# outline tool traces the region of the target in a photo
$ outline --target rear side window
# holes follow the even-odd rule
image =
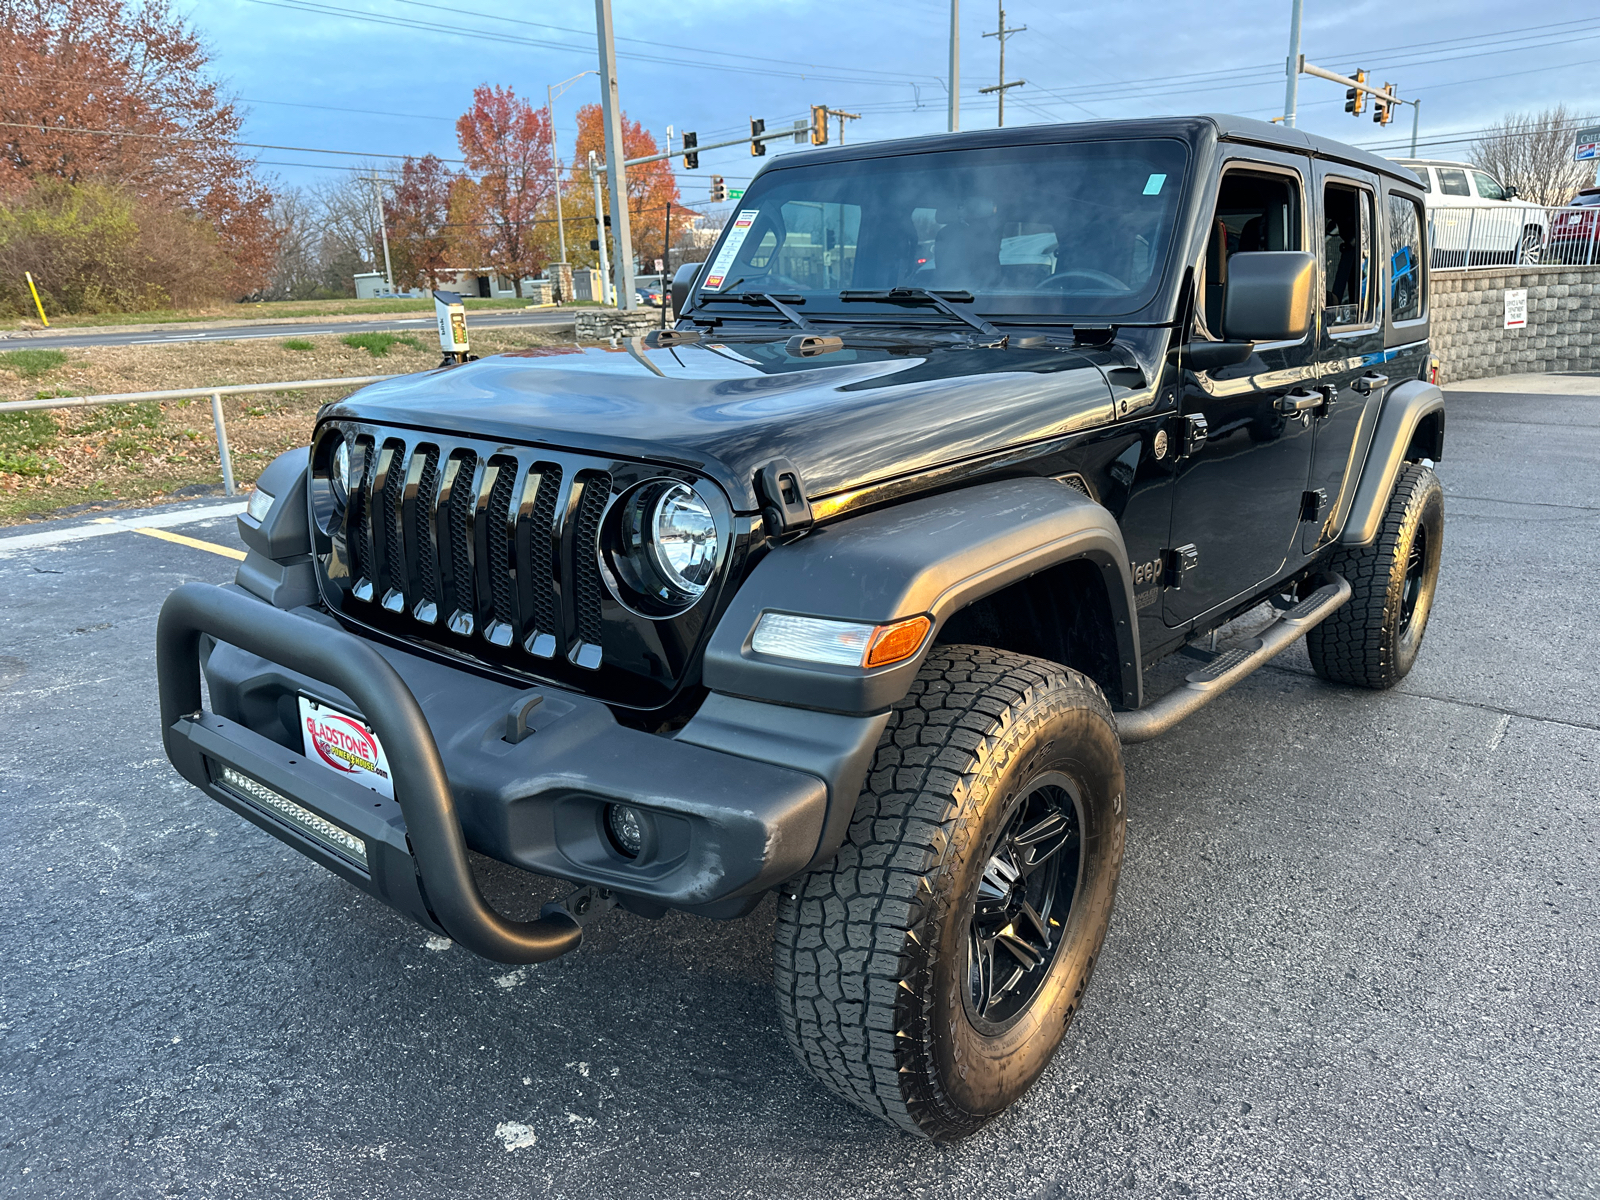
[[[1452,196],[1471,197],[1471,192],[1465,170],[1453,168],[1438,168],[1441,194]]]
[[[1419,319],[1424,315],[1422,214],[1420,204],[1409,197],[1391,194],[1387,197],[1388,213],[1388,283],[1391,320],[1396,323]]]
[[[1480,171],[1474,171],[1473,176],[1479,197],[1488,200],[1502,200],[1506,199],[1505,191],[1499,182],[1489,175]]]
[[[1375,316],[1375,280],[1372,273],[1373,227],[1372,195],[1367,190],[1340,183],[1328,183],[1324,191],[1324,275],[1326,319],[1330,327],[1368,326],[1373,323]]]
[[[1412,169],[1419,181],[1421,188],[1424,192],[1433,192],[1432,175],[1431,170],[1426,167],[1416,167]]]

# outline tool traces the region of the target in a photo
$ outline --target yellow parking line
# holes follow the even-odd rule
[[[134,527],[135,532],[174,543],[206,551],[237,560],[243,560],[247,557],[245,552],[225,546],[160,529],[147,527]]]

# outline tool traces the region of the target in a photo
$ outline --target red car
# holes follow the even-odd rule
[[[1582,189],[1564,210],[1551,210],[1546,261],[1565,264],[1600,264],[1600,186]]]

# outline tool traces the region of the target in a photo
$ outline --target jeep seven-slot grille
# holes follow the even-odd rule
[[[541,672],[540,661],[560,658],[587,671],[601,667],[607,597],[598,562],[598,543],[613,484],[612,472],[570,459],[567,467],[530,452],[501,447],[478,449],[434,436],[398,435],[380,428],[375,435],[351,433],[359,483],[351,492],[341,532],[348,577],[339,607],[358,619]],[[324,575],[331,586],[339,576]]]

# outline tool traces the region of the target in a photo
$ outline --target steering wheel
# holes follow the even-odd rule
[[[1070,268],[1064,271],[1053,274],[1040,281],[1035,287],[1041,288],[1076,277],[1112,287],[1125,292],[1132,290],[1125,282],[1107,273],[1098,270],[1086,268]]]

